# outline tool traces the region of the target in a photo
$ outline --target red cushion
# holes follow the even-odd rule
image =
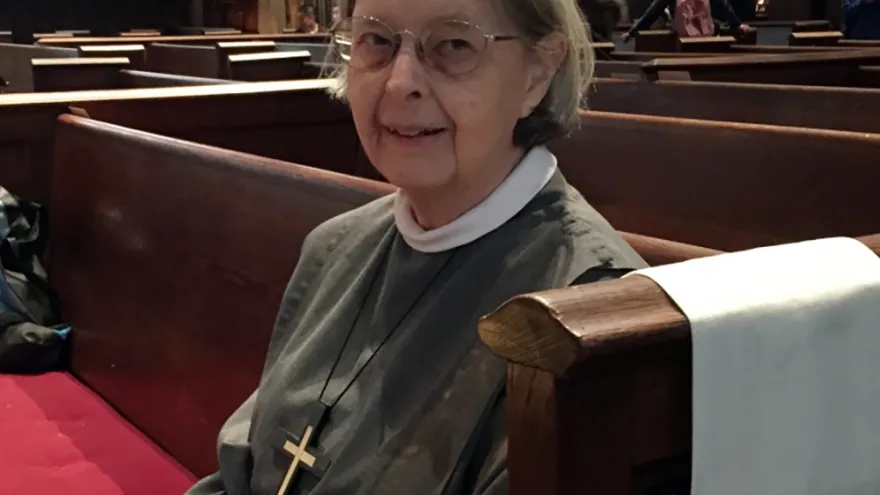
[[[68,374],[62,372],[30,377],[0,375],[0,494],[55,495],[172,495],[184,493],[195,481],[192,475],[114,411],[94,393]]]

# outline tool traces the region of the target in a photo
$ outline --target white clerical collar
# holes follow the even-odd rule
[[[521,211],[548,183],[556,171],[557,163],[555,156],[544,147],[536,147],[527,153],[519,164],[495,190],[480,203],[448,224],[435,229],[425,230],[415,220],[411,206],[405,194],[399,190],[395,196],[394,212],[396,225],[403,238],[411,248],[424,253],[434,253],[446,251],[468,244],[497,229]]]

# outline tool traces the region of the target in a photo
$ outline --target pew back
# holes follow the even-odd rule
[[[644,64],[642,69],[651,79],[663,79],[666,74],[687,73],[691,80],[710,81],[742,82],[831,86],[847,86],[855,83],[859,66],[880,63],[880,51],[873,49],[869,50],[812,52],[789,55],[782,54],[768,55],[740,55],[728,57],[710,57],[702,59],[658,59]]]
[[[120,71],[131,66],[128,58],[104,58],[90,57],[84,58],[33,59],[32,64],[33,76],[33,91],[38,92],[50,92],[112,89],[121,88]]]
[[[288,51],[284,52],[271,52],[228,55],[228,75],[230,79],[238,81],[248,81],[253,82],[292,79],[302,79],[305,71],[305,64],[311,60],[311,53],[307,51]]]
[[[31,60],[35,58],[74,58],[78,56],[77,50],[70,48],[60,48],[2,43],[0,47],[0,77],[9,83],[4,92],[13,93],[29,92],[33,90],[33,81]]]
[[[221,78],[224,74],[225,60],[214,46],[206,45],[179,45],[167,43],[154,43],[147,46],[145,68],[149,71],[207,78]]]
[[[334,81],[293,81],[129,90],[7,95],[0,95],[0,183],[26,198],[44,202],[48,201],[50,160],[56,117],[74,108],[98,119],[160,134],[294,162],[306,163],[325,169],[355,175],[359,173],[361,150],[349,111],[344,104],[330,100],[325,91]]]
[[[725,121],[880,133],[880,122],[874,117],[880,110],[880,91],[863,88],[843,88],[693,81],[644,81],[640,83],[621,80],[601,79],[596,81],[587,101],[589,108],[600,111]]]
[[[569,137],[550,144],[566,177],[613,225],[622,230],[725,250],[738,250],[763,245],[838,235],[858,236],[880,231],[880,223],[873,212],[880,211],[880,197],[873,191],[880,178],[880,168],[873,165],[880,148],[880,135],[874,134],[722,122],[714,122],[598,112],[584,112],[580,128]]]
[[[76,329],[71,352],[72,373],[102,396],[136,426],[199,477],[216,470],[215,436],[228,415],[256,388],[279,303],[306,234],[320,222],[392,191],[390,185],[172,139],[72,116],[63,116],[59,122],[53,171],[50,270],[51,282],[64,302],[64,316]]]
[[[79,57],[86,57],[111,58],[123,57],[129,59],[130,64],[133,69],[140,69],[144,67],[146,58],[146,49],[144,45],[136,44],[122,44],[118,45],[90,45],[78,47]]]

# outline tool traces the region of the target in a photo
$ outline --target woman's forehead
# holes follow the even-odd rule
[[[440,19],[449,19],[462,20],[482,25],[487,27],[497,25],[499,20],[493,7],[493,0],[357,0],[354,10],[354,15],[375,17],[398,28],[416,29]]]

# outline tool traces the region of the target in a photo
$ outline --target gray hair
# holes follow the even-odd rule
[[[567,46],[565,56],[553,78],[546,95],[530,115],[518,121],[513,131],[513,144],[526,149],[544,144],[555,138],[565,136],[578,125],[580,109],[593,74],[594,56],[590,41],[589,28],[575,0],[494,0],[503,14],[529,49],[536,51],[543,49],[542,43],[554,35],[561,36]],[[329,90],[333,96],[345,101],[347,94],[347,81],[344,63],[333,75],[339,83]]]

